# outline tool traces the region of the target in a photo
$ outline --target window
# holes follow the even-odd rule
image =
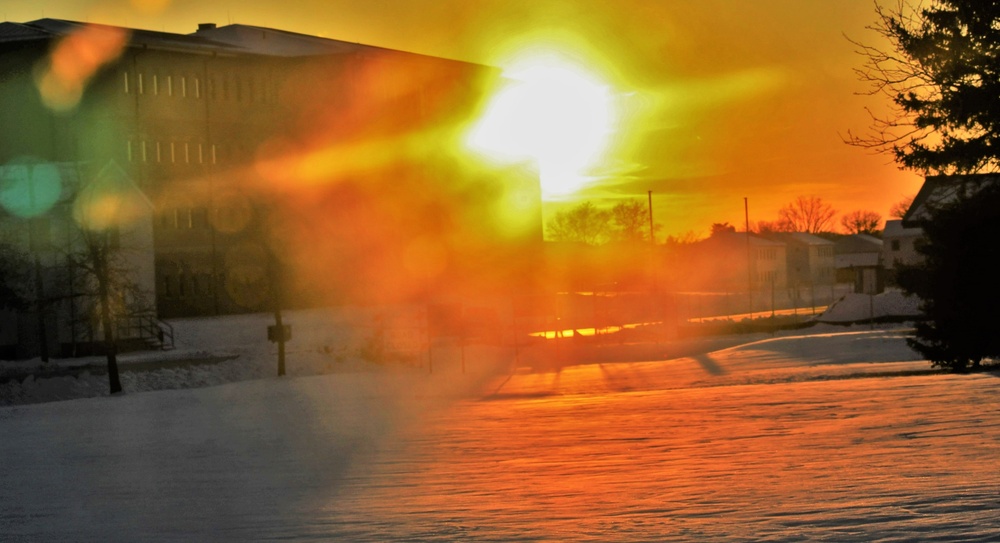
[[[190,160],[189,143],[185,142],[184,145],[184,162],[189,164]]]
[[[187,97],[187,81],[185,76],[181,76],[180,81],[180,89],[182,99]]]
[[[891,250],[894,251],[899,251],[900,249],[900,241],[898,240],[892,240],[891,243]]]
[[[217,161],[217,149],[215,144],[211,144],[211,163],[216,165]]]
[[[156,161],[157,163],[162,162],[161,147],[161,142],[157,141],[155,145],[156,157]]]
[[[133,146],[133,142],[130,138],[126,143],[127,160],[130,162],[134,161]]]
[[[147,147],[146,142],[147,141],[143,140],[140,143],[141,162],[147,162]]]
[[[200,79],[196,77],[195,77],[194,80],[194,90],[195,98],[201,98]]]
[[[175,142],[170,142],[170,162],[173,163],[176,161],[176,157],[175,148],[176,147]]]
[[[137,91],[140,95],[144,93],[143,82],[143,75],[144,74],[140,73],[137,76]]]
[[[203,158],[203,144],[199,142],[198,147],[198,163],[202,163],[204,162]]]
[[[127,72],[123,72],[124,84],[124,91],[125,95],[130,93],[129,78],[129,73]]]
[[[155,73],[152,76],[152,85],[153,93],[154,95],[158,95],[158,77]]]
[[[167,92],[168,96],[173,96],[173,83],[172,76],[167,75],[166,82]]]

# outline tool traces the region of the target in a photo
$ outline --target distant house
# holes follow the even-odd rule
[[[678,256],[675,264],[679,272],[677,281],[682,289],[718,292],[745,292],[749,289],[756,291],[787,288],[788,282],[788,265],[785,243],[775,241],[753,234],[733,232],[719,232],[705,240],[694,243],[684,249]]]
[[[834,243],[830,241],[808,233],[794,232],[796,233],[774,233],[767,236],[772,240],[782,242],[786,245],[788,284],[791,288],[822,285],[826,286],[834,284],[835,272]]]
[[[905,227],[902,220],[890,220],[886,222],[883,239],[882,263],[887,273],[887,280],[892,281],[896,270],[899,264],[910,265],[918,263],[922,260],[922,256],[916,251],[916,244],[923,236],[923,230],[919,227]]]
[[[116,300],[116,325],[123,340],[143,340],[137,319],[146,319],[148,340],[160,341],[152,317],[156,315],[153,226],[153,205],[122,168],[112,161],[99,168],[90,164],[21,162],[0,167],[0,184],[4,189],[0,195],[0,230],[6,235],[4,240],[30,256],[33,280],[30,290],[41,289],[40,303],[20,312],[8,311],[0,315],[0,355],[8,358],[37,356],[42,352],[41,339],[45,337],[45,351],[54,356],[92,351],[102,340],[96,309],[95,290],[92,277],[72,264],[89,250],[83,235],[84,229],[91,228],[109,231],[114,273],[131,287],[124,297]],[[28,201],[17,194],[33,198],[34,209],[19,207],[16,202]]]
[[[969,174],[965,175],[948,175],[926,176],[925,180],[906,213],[902,219],[902,226],[910,228],[919,226],[921,222],[930,220],[933,208],[954,202],[961,194],[972,195],[986,185],[1000,183],[1000,174]]]
[[[881,292],[884,288],[881,258],[883,247],[883,240],[866,234],[855,234],[842,237],[834,244],[834,259],[838,283],[849,283],[854,285],[854,291],[869,294]]]

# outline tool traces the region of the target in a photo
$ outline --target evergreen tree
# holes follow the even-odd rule
[[[1000,171],[1000,0],[933,0],[914,4],[901,1],[893,8],[876,7],[878,18],[873,28],[891,42],[890,52],[856,43],[868,60],[858,72],[863,80],[872,83],[872,92],[888,95],[896,109],[890,117],[874,119],[872,136],[865,138],[850,136],[847,142],[891,153],[900,166],[926,174],[964,174]],[[929,206],[929,219],[923,226],[926,240],[918,249],[926,259],[921,265],[906,267],[899,272],[899,283],[909,292],[920,296],[928,321],[919,324],[911,345],[937,365],[962,370],[979,364],[982,359],[1000,354],[1000,337],[991,317],[1000,299],[1000,290],[994,280],[993,264],[1000,255],[1000,189],[989,186],[996,179],[972,181],[961,176],[953,179],[959,196],[947,206]]]
[[[900,166],[925,173],[971,173],[995,171],[1000,167],[1000,0],[934,0],[926,4],[901,2],[893,9],[876,5],[878,20],[872,28],[890,41],[893,50],[887,51],[855,42],[867,61],[857,72],[862,79],[872,84],[871,92],[887,94],[895,106],[895,112],[890,117],[873,119],[873,134],[868,137],[848,136],[849,143],[891,152]]]
[[[916,338],[908,340],[911,346],[938,366],[960,371],[979,365],[982,359],[1000,355],[1000,336],[997,332],[995,314],[1000,304],[1000,289],[997,285],[995,265],[1000,259],[1000,185],[965,182],[959,188],[957,201],[932,209],[932,220],[924,224],[925,237],[916,249],[924,258],[924,263],[901,267],[897,281],[907,292],[918,295],[922,301],[922,309],[929,320],[917,324]]]

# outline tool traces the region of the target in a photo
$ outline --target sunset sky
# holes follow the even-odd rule
[[[580,166],[584,183],[550,196],[547,213],[587,198],[604,206],[629,196],[646,200],[647,191],[653,191],[656,221],[664,226],[660,234],[707,233],[713,221],[743,225],[743,197],[749,198],[750,221],[775,220],[779,208],[799,195],[820,196],[841,212],[870,209],[886,217],[891,205],[918,190],[922,177],[898,169],[889,158],[843,144],[847,132],[865,133],[870,123],[865,107],[882,112],[887,106],[885,98],[857,95],[866,89],[853,72],[863,61],[845,36],[878,45],[878,37],[865,27],[875,19],[872,0],[619,0],[614,2],[589,0],[240,0],[5,0],[0,11],[5,20],[20,22],[51,17],[182,33],[194,32],[198,23],[257,25],[498,66],[514,74],[571,73],[550,84],[543,74],[537,85],[573,98],[553,100],[566,107],[566,127],[539,131],[541,139],[566,141],[568,149],[552,148],[549,154],[584,150],[592,160]],[[594,108],[595,103],[608,105],[610,113],[599,127],[576,122],[572,107]],[[600,132],[601,142],[573,138]],[[541,102],[540,111],[553,109]]]

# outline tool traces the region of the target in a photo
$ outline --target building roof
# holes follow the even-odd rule
[[[882,240],[866,234],[852,234],[854,235],[844,236],[834,243],[834,250],[836,255],[841,255],[859,253],[872,253],[877,254],[881,252],[883,244]]]
[[[728,245],[738,244],[746,245],[748,236],[745,232],[719,232],[702,241],[707,243],[730,244]],[[758,247],[785,247],[784,242],[775,241],[750,233],[749,240],[750,245]]]
[[[907,228],[903,224],[902,220],[897,219],[886,221],[885,228],[883,232],[883,238],[919,237],[923,235],[923,229],[918,227]]]
[[[954,202],[963,194],[968,195],[976,193],[983,187],[989,184],[1000,183],[1000,174],[968,174],[966,175],[949,175],[927,176],[920,190],[904,216],[902,220],[903,226],[908,227],[917,226],[922,222],[930,220],[931,212],[933,208]]]
[[[0,31],[0,42],[36,40],[52,40],[72,34],[84,28],[103,30],[110,32],[127,32],[129,36],[129,44],[134,47],[142,47],[155,49],[178,50],[219,54],[231,54],[246,53],[241,49],[222,42],[213,41],[202,36],[188,35],[113,26],[58,19],[45,18],[25,23],[4,23],[5,28]]]
[[[42,39],[49,39],[51,34],[43,30],[22,23],[6,22],[0,23],[0,43],[10,42],[27,41]]]
[[[252,55],[288,58],[348,54],[366,51],[388,51],[417,58],[430,59],[483,68],[479,64],[395,50],[263,27],[235,24],[217,27],[213,24],[202,24],[195,33],[184,34],[138,29],[58,19],[45,18],[25,23],[0,22],[0,43],[24,41],[48,41],[66,36],[85,28],[104,29],[110,32],[128,32],[130,46],[152,49],[181,51],[219,55]]]
[[[857,253],[837,254],[834,258],[834,265],[836,269],[856,267],[878,267],[881,255],[877,252],[869,252],[867,253]]]
[[[817,246],[833,246],[833,242],[812,234],[803,232],[777,232],[767,235],[776,240],[804,245]]]

